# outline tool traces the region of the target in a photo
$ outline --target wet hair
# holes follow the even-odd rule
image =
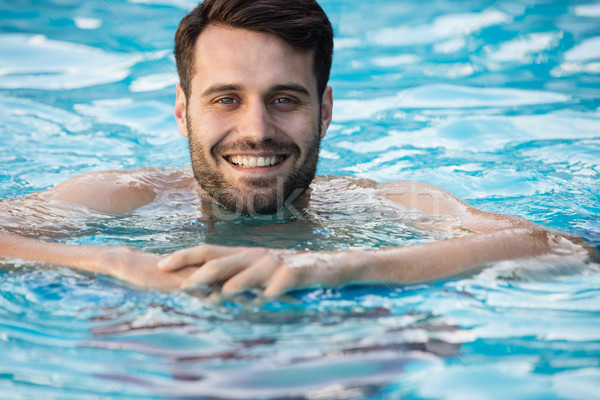
[[[195,46],[198,38],[204,29],[210,25],[224,26],[275,35],[294,48],[302,51],[313,52],[313,66],[320,102],[329,79],[333,53],[333,30],[330,22],[323,10],[315,0],[205,0],[182,19],[176,32],[174,52],[181,86],[187,98],[189,98],[195,62]]]

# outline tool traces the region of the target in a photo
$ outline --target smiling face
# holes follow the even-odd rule
[[[327,87],[323,96],[319,98],[313,68],[313,54],[296,50],[275,36],[246,30],[210,25],[202,32],[196,44],[195,68],[188,99],[178,84],[175,115],[180,133],[188,137],[194,174],[206,196],[229,210],[245,214],[258,214],[271,213],[282,207],[298,188],[305,190],[314,177],[318,158],[319,144],[331,121],[332,101],[331,87]]]

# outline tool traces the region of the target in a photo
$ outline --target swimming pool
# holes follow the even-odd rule
[[[163,293],[133,289],[116,281],[63,268],[4,259],[0,265],[0,398],[96,399],[205,398],[566,399],[598,399],[600,376],[600,276],[597,265],[539,266],[530,269],[525,263],[505,262],[471,276],[416,286],[391,285],[305,290],[266,304],[256,304],[250,292],[223,303],[188,292]],[[439,185],[480,208],[522,216],[555,229],[578,235],[600,247],[600,5],[593,2],[537,1],[374,1],[322,0],[337,33],[332,82],[335,101],[334,121],[323,144],[318,173],[366,177],[377,180],[416,179]],[[180,19],[196,2],[186,0],[36,1],[36,5],[0,0],[0,198],[19,197],[54,185],[82,172],[150,166],[178,167],[188,163],[187,141],[177,134],[172,112],[176,75],[171,53],[173,33]],[[277,246],[318,248],[375,247],[436,239],[414,231],[395,232],[407,215],[368,215],[354,197],[341,214],[329,210],[305,223],[288,219],[275,225],[247,219],[212,224],[189,217],[178,203],[117,217],[84,212],[47,215],[36,222],[62,227],[51,240],[100,245],[123,244],[163,253],[199,243],[245,244],[267,240]],[[293,236],[283,237],[287,224],[294,224]]]

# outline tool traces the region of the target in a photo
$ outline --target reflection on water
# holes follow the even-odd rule
[[[63,268],[13,260],[0,261],[0,396],[29,398],[126,399],[137,398],[383,398],[570,399],[595,398],[600,377],[598,324],[600,276],[597,265],[501,263],[472,276],[418,286],[391,285],[301,290],[265,304],[251,291],[225,301],[201,290],[171,293],[137,290],[110,279]],[[436,184],[484,209],[518,215],[583,237],[600,246],[599,166],[600,6],[594,2],[452,1],[322,0],[336,31],[333,77],[335,117],[322,146],[319,174],[360,176],[378,181],[414,179]],[[177,22],[196,1],[186,0],[37,1],[33,7],[9,0],[0,2],[0,198],[20,197],[50,187],[74,175],[95,170],[152,167],[177,168],[190,162],[185,139],[178,135],[172,113],[176,75],[170,47]],[[310,206],[275,222],[245,217],[217,220],[198,213],[197,198],[173,192],[126,216],[112,216],[54,204],[30,205],[26,199],[10,203],[11,229],[19,229],[19,215],[29,215],[27,234],[61,242],[109,245],[125,244],[161,254],[201,243],[274,246],[307,249],[384,247],[436,240],[458,234],[454,222],[421,215],[374,198],[371,188],[336,189],[337,180],[316,182]],[[443,231],[432,228],[443,221]]]
[[[220,398],[292,397],[323,390],[332,394],[376,391],[407,369],[438,363],[440,357],[455,357],[461,354],[460,343],[472,340],[469,333],[431,314],[415,311],[405,303],[403,289],[384,289],[375,295],[372,290],[350,289],[344,294],[335,290],[298,291],[292,301],[274,302],[262,305],[239,298],[223,303],[200,299],[183,293],[171,295],[135,291],[72,275],[70,283],[63,271],[30,271],[27,279],[23,271],[12,271],[3,281],[3,322],[27,309],[25,321],[4,330],[4,338],[13,344],[6,356],[15,366],[35,362],[39,372],[60,356],[66,367],[50,386],[63,385],[103,393],[99,386],[120,382],[120,390],[125,396],[143,393],[184,397],[199,395]],[[29,354],[27,362],[18,360],[24,343],[38,348],[38,354]],[[20,378],[32,385],[40,376],[36,372]],[[86,361],[106,366],[92,369],[82,367]],[[427,289],[417,289],[408,296],[426,295]],[[16,290],[19,279],[26,279],[21,290]],[[69,332],[65,334],[63,324],[69,320]]]

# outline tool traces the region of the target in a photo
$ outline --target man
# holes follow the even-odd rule
[[[449,215],[458,220],[470,234],[442,241],[388,249],[317,252],[270,249],[268,242],[261,248],[203,245],[178,251],[166,257],[123,247],[106,248],[50,243],[24,237],[26,218],[11,210],[33,210],[42,203],[48,208],[81,206],[104,213],[123,214],[160,199],[162,193],[173,192],[196,194],[200,199],[199,213],[221,216],[227,211],[255,216],[308,207],[311,202],[310,186],[315,174],[320,143],[332,119],[333,100],[331,87],[327,86],[333,50],[333,32],[327,17],[314,0],[207,0],[182,20],[176,35],[175,53],[180,82],[177,86],[175,116],[179,130],[189,141],[193,173],[154,170],[97,172],[78,176],[50,190],[19,200],[5,201],[2,206],[3,231],[0,235],[0,255],[43,261],[111,275],[138,285],[165,289],[186,288],[194,285],[223,283],[222,293],[229,294],[253,287],[264,288],[264,296],[274,296],[290,289],[315,285],[339,286],[352,282],[418,282],[459,274],[499,260],[544,257],[547,261],[573,259],[582,262],[599,256],[597,250],[580,239],[549,231],[523,219],[477,210],[441,189],[424,183],[399,181],[380,184],[358,179],[352,184],[372,189],[379,196],[390,199],[401,205],[431,214]]]

